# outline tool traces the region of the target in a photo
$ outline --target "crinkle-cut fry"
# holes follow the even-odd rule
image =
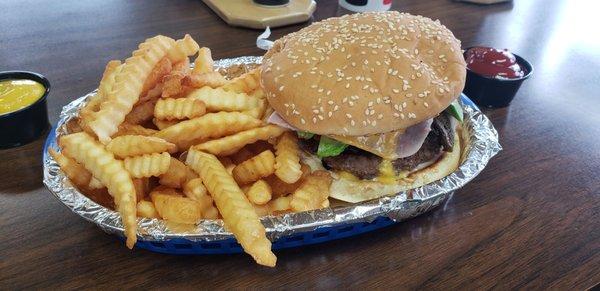
[[[135,179],[131,180],[133,181],[136,193],[136,199],[137,201],[141,201],[149,192],[150,188],[150,182],[148,178],[141,178],[137,179]]]
[[[159,177],[159,183],[162,185],[174,188],[182,188],[189,181],[193,179],[197,178],[197,174],[182,162],[175,158],[171,157],[171,160],[168,171],[160,176]]]
[[[208,195],[207,190],[203,183],[201,178],[195,178],[186,182],[183,187],[183,191],[186,196],[197,201],[201,201],[207,197]]]
[[[84,132],[61,136],[60,142],[61,146],[70,153],[71,157],[83,165],[96,178],[107,187],[109,193],[114,197],[118,212],[121,214],[121,218],[124,226],[127,239],[127,246],[132,249],[135,244],[137,223],[136,218],[136,197],[135,188],[130,175],[124,167],[122,162],[118,160],[90,135]]]
[[[209,87],[214,88],[222,86],[227,83],[227,79],[218,72],[207,72],[209,73],[193,74],[185,76],[182,82],[183,85],[195,88],[201,88],[205,86]]]
[[[233,170],[232,175],[236,182],[240,184],[247,184],[253,182],[270,175],[275,171],[274,167],[275,159],[274,155],[271,151],[267,150],[244,162],[236,166]]]
[[[142,89],[141,96],[145,96],[152,88],[156,87],[158,83],[162,80],[163,76],[167,75],[172,69],[172,64],[169,58],[163,57],[154,67],[144,82],[144,84]]]
[[[298,142],[296,134],[291,132],[284,132],[275,146],[275,175],[288,184],[294,183],[299,180],[302,175],[300,160]]]
[[[51,148],[50,147],[49,153],[57,163],[65,174],[73,184],[75,186],[79,188],[83,188],[88,187],[91,180],[93,178],[91,174],[84,166],[73,159],[64,155],[63,153],[60,153]]]
[[[268,215],[272,213],[268,204],[262,205],[253,204],[254,209],[256,213],[259,217],[267,216]]]
[[[238,112],[220,112],[218,113],[210,113],[193,119],[182,121],[172,126],[166,128],[159,131],[155,136],[162,138],[177,145],[180,150],[186,150],[185,144],[189,146],[189,141],[203,140],[220,137],[233,134],[248,129],[258,127],[262,122],[259,120]]]
[[[202,182],[202,178],[196,178],[191,180],[186,183],[183,189],[184,193],[187,197],[196,201],[201,204],[202,212],[204,218],[215,218],[219,215],[217,210],[216,217],[213,211],[214,207],[212,197],[208,193],[206,188]]]
[[[287,129],[274,125],[268,125],[258,128],[254,128],[231,135],[217,139],[208,141],[194,146],[194,148],[219,156],[225,156],[233,154],[246,145],[253,143],[260,140],[265,140],[276,137],[282,134]]]
[[[102,97],[102,98],[106,97],[113,88],[115,81],[115,74],[119,72],[122,68],[122,64],[120,60],[112,60],[107,63],[101,80],[98,87],[98,95]]]
[[[90,189],[101,189],[106,187],[97,179],[93,177],[92,177],[89,182],[88,187]]]
[[[253,203],[257,205],[263,205],[267,203],[271,200],[272,195],[272,191],[270,185],[265,182],[265,181],[261,179],[253,183],[248,190],[246,194],[249,200]]]
[[[189,64],[189,60],[190,59],[186,58],[181,61],[175,64],[174,65],[172,71],[163,78],[163,86],[162,90],[161,97],[166,98],[177,98],[185,96],[195,88],[187,86],[183,84],[183,79],[188,75],[190,71]]]
[[[156,84],[156,86],[149,90],[145,95],[141,95],[141,96],[138,101],[134,107],[147,102],[156,100],[161,97],[161,96],[163,89],[163,82]]]
[[[174,153],[177,151],[175,144],[168,142],[163,139],[151,136],[135,135],[124,135],[113,138],[106,146],[106,149],[111,152],[117,157],[122,159],[127,157],[138,156],[147,154],[167,152]]]
[[[137,216],[141,217],[150,218],[160,218],[160,217],[154,206],[154,204],[150,201],[144,200],[142,200],[137,203]]]
[[[329,198],[325,199],[321,204],[321,208],[326,208],[330,206],[330,203]]]
[[[198,52],[198,55],[194,62],[194,67],[192,71],[193,74],[197,74],[213,72],[214,61],[213,61],[210,49],[206,47],[201,47]]]
[[[160,154],[158,153],[149,154],[131,157],[124,158],[124,165],[127,170],[133,178],[139,178],[155,176],[159,176],[167,172],[170,164],[171,158],[169,153],[165,152]]]
[[[306,176],[311,173],[310,167],[305,164],[301,163],[301,169],[302,173],[303,173],[301,177],[297,182],[290,184],[287,183],[278,178],[275,174],[268,177],[264,178],[271,187],[273,192],[273,197],[285,196],[292,193],[302,184],[303,180]]]
[[[259,99],[265,99],[265,95],[263,90],[259,87],[251,93],[248,95],[255,97]]]
[[[150,136],[157,133],[158,131],[154,129],[146,128],[140,125],[135,124],[123,123],[119,126],[119,128],[118,132],[112,137],[116,137],[124,135],[139,135]]]
[[[291,205],[292,197],[290,196],[284,196],[273,199],[268,205],[272,213],[279,213],[288,211],[291,209]]]
[[[197,53],[200,47],[192,37],[188,33],[181,39],[177,40],[170,50],[168,51],[167,56],[171,61],[173,63],[177,63],[181,61],[185,60],[189,57]],[[187,66],[189,69],[189,62]]]
[[[217,208],[213,205],[210,206],[210,207],[206,209],[206,210],[203,214],[203,218],[206,219],[215,219],[219,218],[219,212]]]
[[[154,108],[154,117],[158,119],[165,120],[177,120],[188,119],[198,117],[203,115],[207,112],[204,104],[202,101],[193,99],[185,98],[180,98],[176,99],[172,98],[166,98],[158,100]]]
[[[268,106],[266,101],[262,99],[259,99],[259,104],[258,106],[254,108],[249,110],[243,111],[243,113],[247,114],[253,117],[258,119],[262,119],[264,114],[267,107]]]
[[[260,84],[260,74],[258,69],[253,69],[253,70],[245,73],[240,76],[233,79],[227,82],[226,84],[222,85],[222,89],[238,93],[250,93],[259,88]]]
[[[223,218],[223,221],[228,230],[232,232],[245,251],[253,257],[258,264],[274,267],[276,263],[276,257],[271,250],[271,242],[267,239],[265,229],[254,210],[253,206],[231,176],[228,174],[223,166],[215,156],[192,149],[188,152],[186,163],[195,171],[199,174],[204,184],[210,193],[215,202],[217,207]]]
[[[155,118],[153,118],[152,121],[155,126],[160,130],[167,128],[176,124],[180,121],[178,120],[163,120]]]
[[[91,134],[94,134],[88,124],[95,118],[96,112],[100,109],[100,105],[105,99],[108,94],[112,89],[114,85],[115,81],[115,76],[122,68],[121,62],[117,60],[112,60],[107,63],[103,76],[98,87],[98,90],[95,95],[93,95],[85,106],[80,110],[79,115],[79,123],[83,130]]]
[[[319,209],[327,198],[329,197],[330,187],[332,179],[328,172],[319,170],[312,173],[305,178],[304,181],[296,191],[292,195],[292,199],[290,203],[292,211],[298,212]]]
[[[202,218],[202,211],[201,206],[198,202],[186,197],[183,197],[177,190],[159,186],[150,193],[151,200],[153,201],[155,208],[159,215],[161,217],[165,220],[179,223],[190,224],[194,224]]]
[[[158,100],[151,100],[134,106],[130,112],[126,116],[124,122],[131,124],[142,124],[152,119],[154,112],[154,107],[157,101]]]
[[[163,36],[157,36],[147,40],[139,46],[139,49],[133,52],[132,56],[126,60],[120,72],[115,75],[115,83],[112,90],[107,96],[105,101],[101,103],[100,110],[96,113],[93,121],[89,123],[89,126],[101,142],[105,144],[110,140],[111,136],[118,131],[118,127],[124,120],[126,115],[131,111],[133,107],[138,101],[142,92],[143,84],[156,64],[166,55],[168,50],[172,47],[175,41],[173,39]]]
[[[154,114],[154,107],[158,100],[151,100],[134,106],[131,111],[127,114],[125,118],[125,122],[131,124],[142,124],[152,119]]]
[[[189,93],[188,98],[200,100],[204,102],[208,111],[210,112],[227,111],[244,111],[253,109],[260,106],[260,99],[241,93],[229,92],[219,88],[203,87]]]
[[[185,73],[177,71],[174,71],[167,75],[163,79],[163,86],[161,96],[163,98],[173,98],[180,95],[186,90],[183,84],[183,80],[185,77]]]

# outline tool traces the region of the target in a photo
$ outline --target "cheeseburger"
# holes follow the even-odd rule
[[[324,168],[330,170],[334,179],[331,190],[332,197],[349,202],[359,202],[423,185],[446,176],[458,167],[461,153],[459,136],[462,112],[456,101],[464,86],[466,71],[466,64],[461,51],[460,43],[446,27],[428,18],[395,12],[354,14],[324,20],[277,40],[264,58],[261,70],[261,85],[274,112],[269,117],[269,122],[297,131],[301,148],[305,151],[303,161],[313,168]]]

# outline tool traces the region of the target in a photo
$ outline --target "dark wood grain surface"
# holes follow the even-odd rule
[[[461,39],[464,47],[481,44],[510,49],[529,60],[536,67],[533,77],[525,82],[510,108],[485,111],[498,130],[504,149],[475,180],[459,191],[445,204],[431,213],[379,231],[348,239],[302,248],[279,251],[277,268],[258,267],[247,255],[176,256],[153,253],[139,249],[131,251],[116,239],[76,216],[58,202],[42,185],[41,154],[43,139],[19,148],[0,151],[0,289],[29,288],[139,288],[158,287],[197,288],[336,288],[346,287],[459,289],[464,288],[550,288],[565,289],[590,287],[600,281],[600,43],[596,29],[597,9],[592,1],[517,0],[512,3],[483,6],[440,0],[394,0],[394,9],[439,19]],[[263,54],[253,43],[259,31],[228,27],[199,0],[129,1],[0,1],[0,70],[29,70],[42,73],[50,79],[53,89],[48,100],[51,122],[55,123],[63,105],[95,88],[109,59],[123,59],[144,39],[157,34],[180,37],[189,32],[201,45],[210,47],[215,58]],[[315,20],[341,14],[336,1],[319,1]],[[274,38],[299,29],[304,24],[274,30]]]

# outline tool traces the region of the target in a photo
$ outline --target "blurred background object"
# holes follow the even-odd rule
[[[310,19],[316,8],[316,4],[314,0],[234,0],[230,1],[218,0],[202,0],[207,5],[226,22],[230,25],[235,26],[239,26],[257,29],[263,29],[267,27],[277,27],[304,22]]]
[[[467,2],[481,4],[493,4],[497,3],[513,1],[511,0],[456,0],[454,1],[461,2]]]
[[[338,0],[340,6],[348,10],[355,12],[381,11],[386,11],[390,9],[392,4],[392,0]]]

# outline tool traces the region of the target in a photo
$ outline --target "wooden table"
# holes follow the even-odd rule
[[[442,0],[395,0],[394,9],[439,19],[463,41],[463,46],[484,45],[510,49],[529,60],[536,67],[533,77],[525,82],[510,108],[486,111],[498,130],[504,149],[475,180],[459,191],[444,205],[427,215],[362,236],[302,248],[279,251],[277,268],[258,267],[247,255],[197,256],[176,256],[153,253],[140,249],[130,251],[116,239],[76,216],[60,204],[42,185],[41,154],[43,139],[19,148],[0,151],[0,289],[27,288],[135,288],[158,287],[195,288],[264,288],[287,287],[295,289],[345,287],[467,289],[476,288],[586,288],[600,281],[600,86],[600,43],[595,25],[597,9],[582,4],[570,5],[569,1],[528,0],[489,6],[481,6]],[[199,0],[129,1],[9,1],[0,2],[0,70],[31,70],[47,75],[53,86],[48,102],[51,122],[56,122],[62,106],[96,87],[106,62],[111,59],[123,59],[145,38],[158,34],[179,37],[189,33],[204,46],[211,47],[215,58],[263,54],[253,43],[259,31],[228,27]],[[336,1],[319,1],[315,20],[341,14]],[[304,24],[274,30],[274,38],[298,30]]]

